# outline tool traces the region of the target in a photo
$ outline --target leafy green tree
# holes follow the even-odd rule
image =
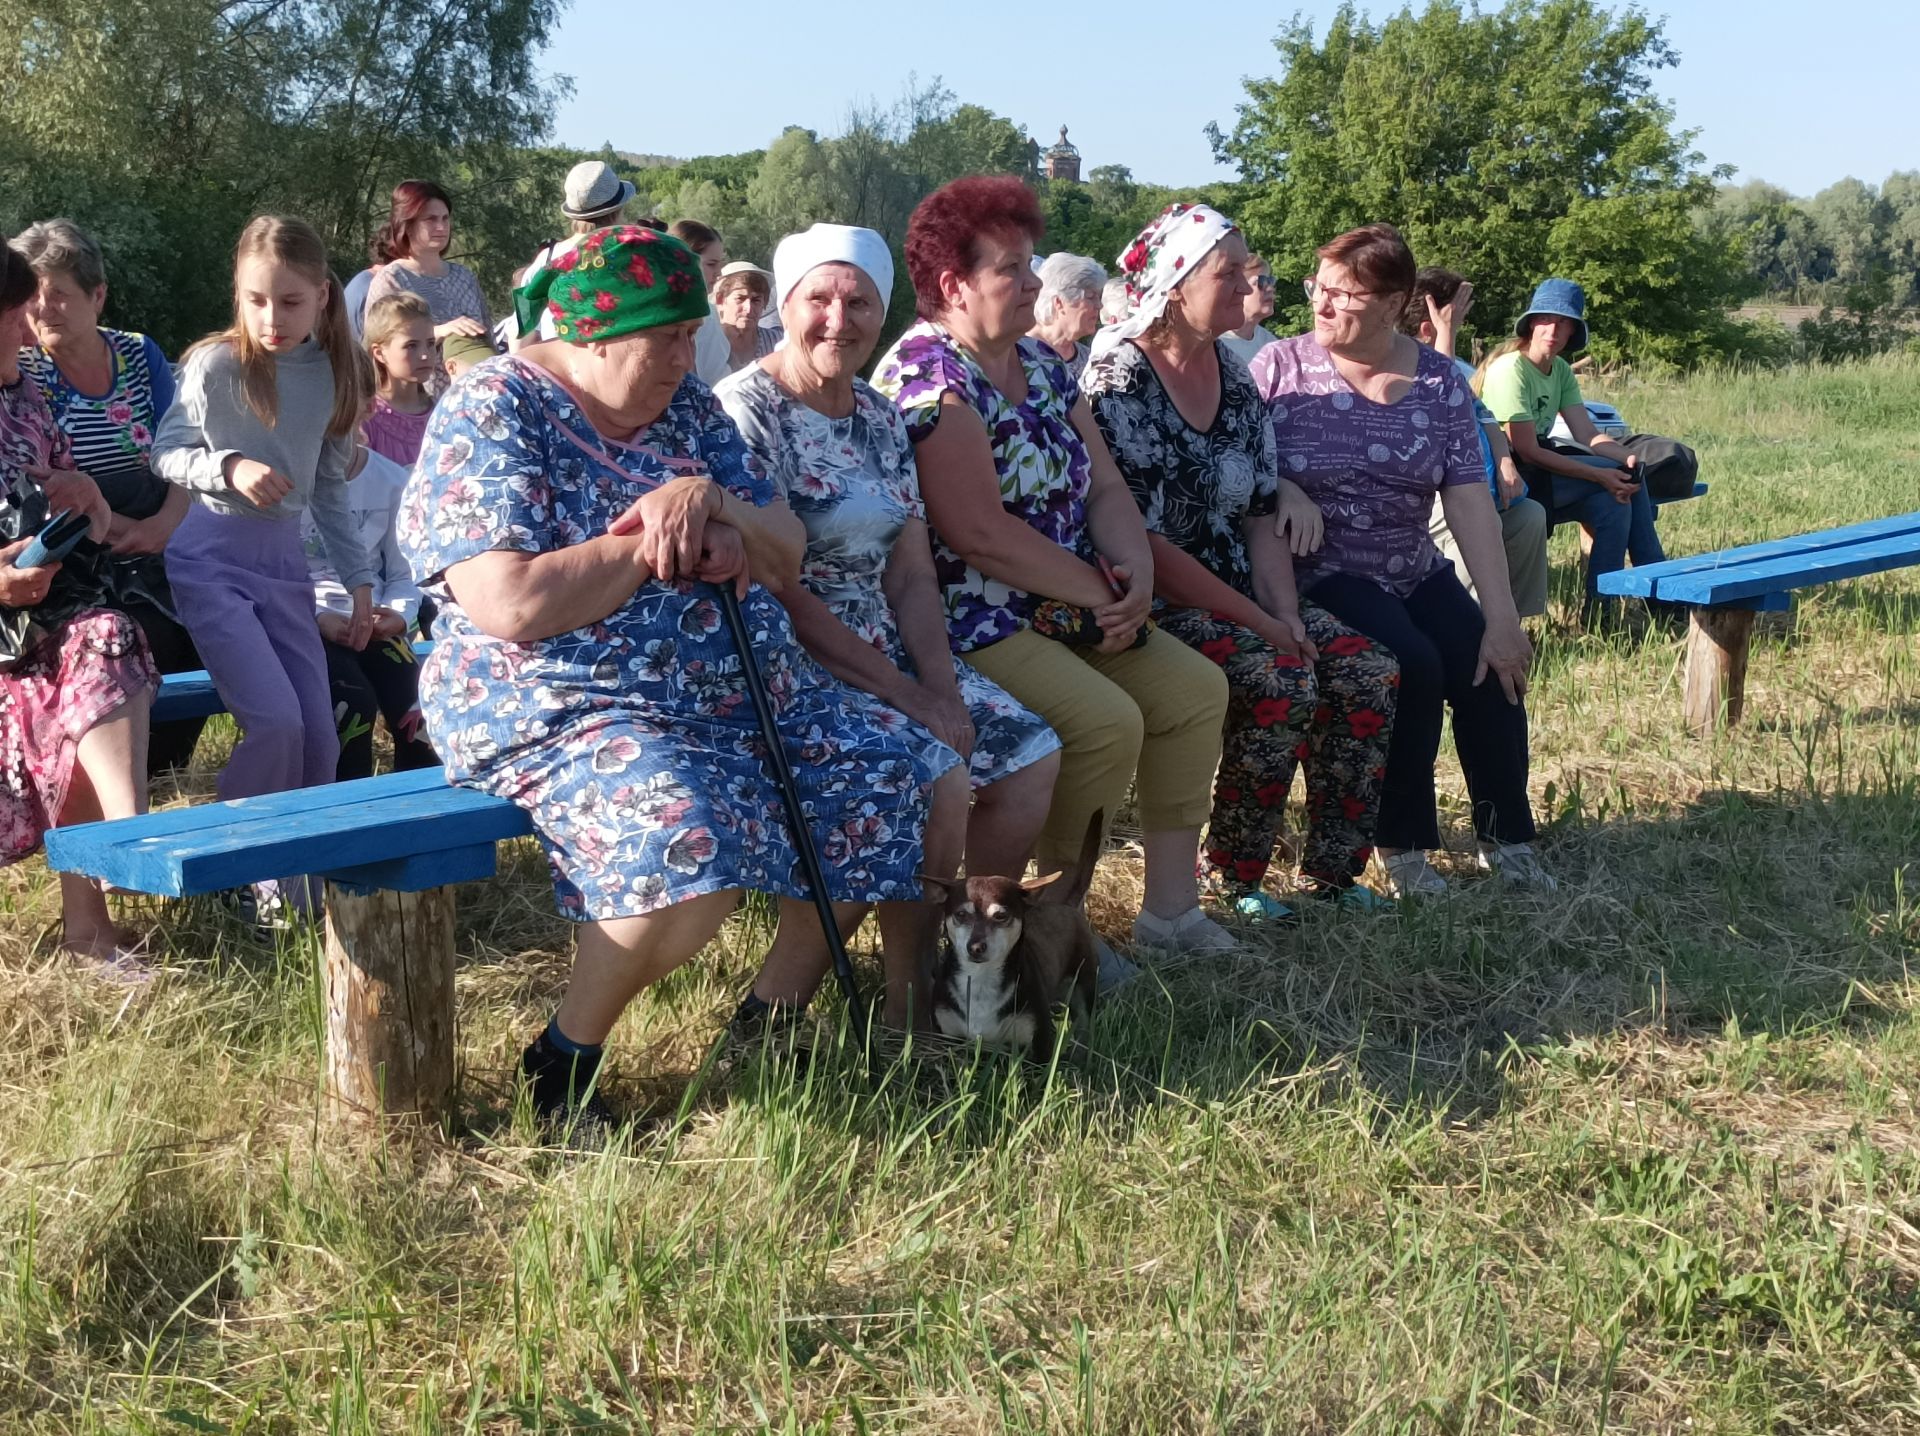
[[[1678,321],[1690,339],[1670,347],[1692,355],[1743,280],[1731,245],[1683,237],[1674,221],[1713,199],[1712,176],[1653,88],[1654,75],[1678,61],[1659,24],[1636,9],[1610,13],[1588,0],[1514,0],[1496,12],[1469,11],[1447,0],[1374,23],[1349,5],[1337,11],[1321,39],[1303,18],[1288,22],[1275,40],[1281,73],[1249,82],[1232,132],[1212,131],[1216,154],[1241,171],[1237,217],[1281,276],[1311,274],[1315,248],[1347,229],[1384,218],[1398,224],[1423,263],[1447,264],[1471,276],[1483,300],[1475,313],[1483,332],[1502,333],[1533,287],[1558,262],[1595,274],[1604,255],[1622,268],[1594,317],[1603,348],[1645,342],[1642,318]],[[1280,321],[1306,322],[1303,301]]]
[[[1805,206],[1832,258],[1831,278],[1842,285],[1871,284],[1886,268],[1886,238],[1891,214],[1872,186],[1850,176],[1818,192]]]
[[[1763,292],[1791,292],[1805,285],[1820,283],[1831,276],[1833,257],[1822,241],[1817,225],[1802,205],[1783,189],[1758,180],[1740,186],[1724,185],[1718,191],[1711,206],[1700,214],[1701,227],[1716,238],[1733,240],[1740,248],[1743,262],[1754,284]]]
[[[113,270],[115,321],[149,330],[171,349],[224,319],[229,310],[230,256],[235,235],[251,214],[269,209],[301,214],[322,229],[343,272],[353,273],[391,184],[410,175],[441,179],[456,193],[458,246],[499,238],[489,205],[518,206],[526,147],[541,135],[561,88],[528,64],[554,26],[559,0],[331,0],[325,5],[285,5],[282,0],[133,0],[0,0],[0,29],[17,37],[19,64],[0,68],[0,220],[13,230],[34,219],[64,213],[100,235]],[[519,244],[512,255],[467,250],[488,278],[525,257]]]

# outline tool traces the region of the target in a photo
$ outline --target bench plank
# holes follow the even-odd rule
[[[225,704],[206,670],[193,670],[164,675],[150,713],[150,721],[156,723],[206,717],[225,712]],[[413,645],[416,656],[423,662],[433,648],[430,640],[420,640]]]
[[[47,833],[48,861],[56,870],[83,873],[125,888],[167,897],[218,891],[281,876],[346,872],[463,849],[473,849],[532,832],[527,813],[502,799],[447,784],[440,770],[420,770],[229,802],[172,809],[138,818],[55,829]],[[471,872],[472,857],[448,861],[450,871],[462,860]]]
[[[1602,593],[1644,597],[1669,597],[1664,581],[1689,574],[1725,569],[1750,562],[1818,553],[1863,542],[1889,539],[1920,533],[1920,511],[1831,529],[1677,559],[1602,575],[1597,582]]]
[[[1748,562],[1729,569],[1702,570],[1659,580],[1656,595],[1663,599],[1699,605],[1713,605],[1920,564],[1920,531],[1907,535],[1825,549],[1809,554],[1794,554],[1763,561]]]
[[[209,675],[203,670],[164,675],[150,712],[150,722],[157,723],[208,717],[225,711],[225,705]]]

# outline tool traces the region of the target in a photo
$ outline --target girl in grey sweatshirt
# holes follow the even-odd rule
[[[302,221],[262,215],[247,225],[236,252],[235,325],[200,342],[186,357],[176,400],[159,425],[151,461],[157,475],[190,491],[196,501],[166,549],[165,562],[176,603],[226,707],[244,732],[218,785],[223,800],[332,781],[338,749],[330,690],[301,532],[302,511],[311,511],[335,570],[353,596],[353,624],[370,631],[372,566],[348,513],[344,486],[369,383],[318,235]],[[298,906],[301,892],[284,890]]]

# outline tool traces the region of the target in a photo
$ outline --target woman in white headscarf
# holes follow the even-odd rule
[[[1399,677],[1393,654],[1298,597],[1289,550],[1274,523],[1281,482],[1273,426],[1248,368],[1224,342],[1242,320],[1250,291],[1248,250],[1238,227],[1210,206],[1171,205],[1128,246],[1120,261],[1134,302],[1127,318],[1104,332],[1084,382],[1092,412],[1149,530],[1155,580],[1155,617],[1164,630],[1222,667],[1231,690],[1205,854],[1213,887],[1243,916],[1258,920],[1290,916],[1287,906],[1263,890],[1297,765],[1305,758],[1307,834],[1299,852],[1301,885],[1313,895],[1365,907],[1372,895],[1355,884],[1370,856]]]
[[[965,850],[969,875],[1019,875],[1049,811],[1060,745],[1048,724],[950,652],[913,454],[900,411],[857,376],[879,338],[893,281],[893,262],[884,240],[870,229],[820,223],[781,241],[774,255],[773,287],[787,342],[718,385],[715,392],[775,486],[807,528],[800,584],[781,593],[801,642],[828,671],[870,696],[882,716],[912,716],[968,759],[975,796]],[[792,955],[777,940],[747,1004],[802,1005],[825,974],[814,953]],[[889,990],[904,989],[924,952],[909,933],[889,933],[883,920]]]

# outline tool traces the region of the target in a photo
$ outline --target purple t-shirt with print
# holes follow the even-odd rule
[[[1294,560],[1301,591],[1333,572],[1361,578],[1404,597],[1448,561],[1436,549],[1428,530],[1435,493],[1442,487],[1486,482],[1471,394],[1451,360],[1422,345],[1412,385],[1396,404],[1378,404],[1357,393],[1339,373],[1330,354],[1310,334],[1270,343],[1250,365],[1274,430],[1281,472],[1319,506],[1325,519],[1325,541],[1317,553]]]

